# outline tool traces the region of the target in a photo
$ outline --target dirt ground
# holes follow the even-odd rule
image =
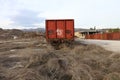
[[[34,38],[32,39],[21,39],[9,40],[3,41],[5,40],[0,40],[0,80],[120,80],[120,54],[105,50],[104,48],[94,45],[86,44],[82,44],[78,42],[75,42],[72,46],[74,47],[64,47],[58,50],[55,50],[53,47],[46,43],[45,39],[39,38]]]
[[[106,49],[107,50],[115,52],[120,53],[120,40],[99,40],[85,39],[77,39],[77,41],[79,41],[83,43],[84,44],[93,44],[98,45]]]

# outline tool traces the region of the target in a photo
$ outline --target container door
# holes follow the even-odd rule
[[[47,30],[48,30],[47,32],[48,38],[52,39],[51,38],[53,39],[54,38],[56,38],[56,21],[47,21]]]
[[[66,38],[68,39],[72,39],[74,36],[74,22],[71,20],[67,21],[66,22]]]
[[[57,21],[57,31],[56,29],[57,34],[57,38],[61,39],[59,38],[65,38],[65,21],[62,20],[60,21],[61,20]]]

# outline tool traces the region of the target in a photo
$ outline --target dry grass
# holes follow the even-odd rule
[[[103,80],[120,80],[120,73],[114,72],[113,73],[107,74],[104,78]]]
[[[72,45],[73,47],[74,48],[63,47],[59,50],[55,50],[49,45],[45,44],[45,42],[42,42],[38,39],[31,39],[29,40],[20,40],[13,43],[14,42],[6,43],[0,44],[0,80],[120,80],[120,62],[119,64],[120,58],[120,54],[118,53],[114,53],[106,50],[98,46],[94,45],[85,45],[78,43],[77,42]],[[24,43],[17,43],[20,41]],[[22,47],[23,48],[18,48],[18,47]],[[6,44],[7,44],[9,45],[7,46]],[[26,43],[23,42],[28,42]]]

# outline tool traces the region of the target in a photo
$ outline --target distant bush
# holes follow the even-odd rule
[[[0,31],[3,31],[2,27],[1,29],[0,27]]]
[[[118,28],[114,28],[116,29],[110,29],[107,31],[112,32],[120,32],[120,29]]]

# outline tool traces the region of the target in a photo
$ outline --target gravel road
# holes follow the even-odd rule
[[[97,40],[83,39],[76,39],[76,41],[79,41],[84,44],[94,44],[104,47],[106,49],[111,51],[120,53],[120,41],[118,40]]]

